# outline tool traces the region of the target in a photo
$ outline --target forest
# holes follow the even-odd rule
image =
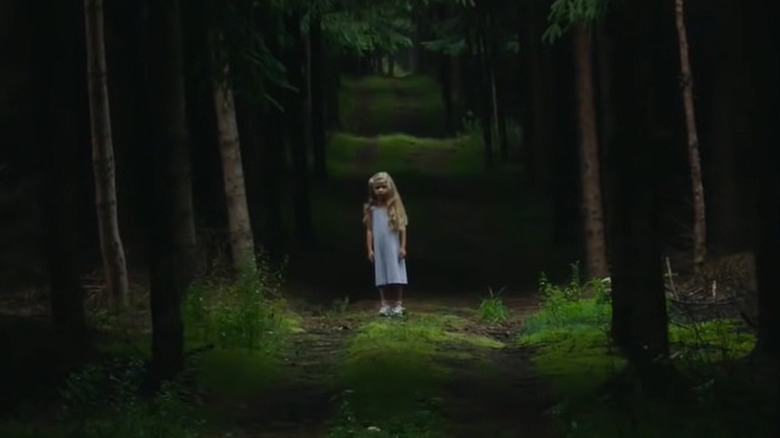
[[[493,437],[770,437],[780,433],[780,153],[780,53],[773,42],[780,32],[766,0],[13,0],[0,2],[0,438],[394,437],[398,438]],[[382,318],[361,214],[372,174],[389,172],[408,212],[408,287],[403,290],[404,315]]]

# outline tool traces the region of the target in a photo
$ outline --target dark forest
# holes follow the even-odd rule
[[[780,432],[780,153],[780,55],[775,44],[780,33],[766,0],[43,0],[0,0],[0,438],[393,437],[401,438],[490,437],[770,437]],[[408,217],[407,227],[393,232],[405,280],[382,282],[378,211],[387,212],[391,232],[399,204]],[[382,171],[390,175],[387,204],[372,205],[382,199]]]

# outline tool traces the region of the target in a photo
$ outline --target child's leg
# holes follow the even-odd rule
[[[378,288],[379,292],[381,305],[385,306],[387,302],[385,294],[385,291],[383,287]]]
[[[401,285],[395,285],[393,288],[396,293],[395,298],[396,296],[396,301],[393,307],[392,311],[393,315],[399,316],[404,313],[402,302],[402,298],[403,286]]]

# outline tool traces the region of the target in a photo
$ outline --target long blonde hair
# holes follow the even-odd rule
[[[378,172],[368,179],[368,200],[363,206],[363,223],[368,226],[371,224],[371,208],[378,205],[378,201],[374,192],[374,185],[380,182],[387,182],[389,193],[386,206],[388,212],[390,227],[395,231],[401,231],[405,230],[408,223],[408,219],[402,199],[392,178],[387,172]]]

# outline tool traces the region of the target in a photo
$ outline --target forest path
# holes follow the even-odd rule
[[[522,189],[522,170],[508,163],[486,172],[479,136],[468,132],[453,136],[446,135],[440,89],[435,80],[425,76],[410,76],[402,78],[372,77],[344,79],[340,96],[342,131],[331,133],[328,148],[329,177],[312,188],[312,214],[319,247],[293,255],[289,275],[293,289],[310,298],[326,302],[344,296],[356,301],[375,294],[371,289],[372,273],[366,260],[360,208],[367,195],[366,181],[377,171],[386,171],[392,175],[402,195],[409,218],[409,256],[410,293],[428,292],[446,294],[505,289],[504,295],[513,295],[534,289],[541,270],[553,277],[568,274],[568,264],[576,258],[571,248],[558,248],[552,242],[552,223],[547,206],[541,205]]]
[[[305,315],[301,332],[293,335],[290,350],[284,358],[286,376],[256,398],[257,402],[244,402],[233,410],[240,428],[231,431],[231,436],[238,438],[280,437],[291,438],[338,438],[350,436],[401,437],[503,437],[544,438],[553,436],[545,412],[554,402],[545,384],[536,374],[531,360],[533,352],[515,345],[516,335],[525,316],[535,311],[534,299],[507,299],[505,303],[510,317],[502,323],[488,324],[480,321],[474,300],[452,297],[418,297],[406,301],[407,315],[400,318],[384,318],[377,315],[375,303],[364,301],[352,304],[345,303]],[[437,402],[430,417],[408,416],[418,399]],[[339,408],[343,400],[350,400],[355,421],[348,421]],[[419,421],[427,435],[411,430],[411,421]],[[372,425],[380,430],[370,434]]]

